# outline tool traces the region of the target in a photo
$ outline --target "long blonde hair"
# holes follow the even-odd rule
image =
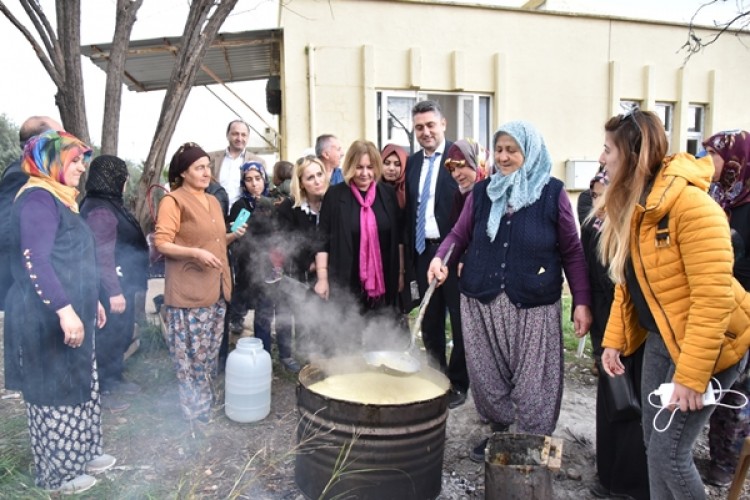
[[[664,128],[658,116],[651,112],[635,108],[629,113],[612,117],[605,123],[605,130],[611,134],[611,138],[620,153],[621,163],[611,180],[602,200],[606,214],[598,246],[599,256],[602,263],[609,266],[609,275],[615,283],[625,283],[625,265],[630,255],[631,232],[630,227],[632,216],[649,182],[660,168],[667,151],[667,140]]]

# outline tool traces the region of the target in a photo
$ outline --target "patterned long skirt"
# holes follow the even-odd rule
[[[91,400],[77,405],[55,406],[37,405],[26,403],[27,416],[31,443],[31,449],[36,470],[36,486],[47,489],[57,489],[64,483],[85,473],[85,467],[88,462],[103,454],[101,424],[101,412],[98,377],[95,358],[92,358],[92,367]]]
[[[560,411],[563,383],[563,363],[561,317],[561,302],[527,309],[517,308],[503,292],[487,305],[477,300],[461,295],[461,313],[467,364],[476,408],[483,418],[502,425],[517,422],[518,432],[547,435],[551,435],[555,428]]]
[[[185,418],[189,420],[195,419],[208,420],[214,393],[213,385],[218,369],[218,354],[223,334],[226,305],[225,300],[221,299],[210,307],[192,308],[179,308],[167,306],[166,310],[170,340],[169,347],[176,371],[179,385],[180,402]]]

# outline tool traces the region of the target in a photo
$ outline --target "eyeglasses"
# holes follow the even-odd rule
[[[455,169],[464,167],[466,164],[466,160],[462,160],[450,159],[450,158],[445,160],[445,167],[451,172]]]

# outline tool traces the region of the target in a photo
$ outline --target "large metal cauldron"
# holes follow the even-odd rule
[[[448,412],[447,392],[451,383],[441,372],[425,366],[417,376],[428,378],[446,391],[435,399],[406,404],[370,405],[328,398],[311,391],[307,387],[329,375],[345,373],[356,373],[370,369],[361,358],[335,358],[321,363],[307,366],[300,372],[297,390],[297,405],[301,416],[297,431],[298,449],[295,466],[296,484],[309,499],[323,498],[415,500],[433,499],[440,493],[445,439],[445,428]]]

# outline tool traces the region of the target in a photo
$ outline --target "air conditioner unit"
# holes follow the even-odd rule
[[[595,176],[599,168],[599,162],[594,160],[581,160],[571,159],[566,161],[565,165],[566,169],[565,186],[567,190],[574,190],[581,191],[589,188],[591,179]]]

